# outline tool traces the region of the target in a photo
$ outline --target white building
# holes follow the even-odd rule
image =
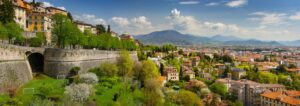
[[[81,21],[75,21],[75,22],[77,26],[80,30],[82,32],[84,32],[86,30],[92,30],[90,31],[94,34],[97,34],[97,30],[96,27],[90,24],[85,23]]]

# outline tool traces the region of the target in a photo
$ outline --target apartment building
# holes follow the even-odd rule
[[[266,92],[262,94],[261,93],[260,102],[261,100],[260,105],[263,106],[300,106],[300,92],[298,91],[292,90],[288,90],[286,91],[269,92]]]

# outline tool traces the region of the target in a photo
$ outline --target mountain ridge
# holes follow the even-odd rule
[[[264,41],[253,39],[244,39],[234,36],[215,35],[211,37],[199,36],[197,36],[189,34],[183,34],[177,31],[173,30],[164,30],[162,31],[155,31],[148,34],[133,36],[137,39],[146,44],[164,44],[168,43],[176,45],[199,45],[203,44],[210,45],[226,45],[231,46],[229,45],[235,46],[233,45],[242,46],[284,46],[283,44],[276,41]]]

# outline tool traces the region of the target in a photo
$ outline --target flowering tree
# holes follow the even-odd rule
[[[92,73],[87,73],[79,75],[79,78],[80,82],[88,84],[94,84],[98,82],[99,80],[96,74]]]
[[[77,102],[81,102],[81,103],[86,101],[89,97],[90,96],[92,87],[90,85],[86,84],[73,84],[69,86],[68,85],[65,89],[65,92],[63,93],[65,93],[67,97],[69,97],[71,101]]]

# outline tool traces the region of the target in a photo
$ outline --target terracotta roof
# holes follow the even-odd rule
[[[300,71],[300,70],[299,66],[298,68],[287,69],[287,71],[292,72]]]
[[[32,9],[31,5],[29,5],[26,1],[22,0],[17,0],[15,5],[22,8],[30,10]]]
[[[261,94],[261,96],[266,97],[272,99],[276,99],[282,102],[293,105],[300,105],[300,99],[295,98],[300,96],[300,92],[298,91],[292,90],[288,90],[290,91],[286,91],[270,92]]]
[[[292,97],[286,96],[288,97],[283,98],[281,101],[288,104],[295,105],[300,105],[300,100]]]

